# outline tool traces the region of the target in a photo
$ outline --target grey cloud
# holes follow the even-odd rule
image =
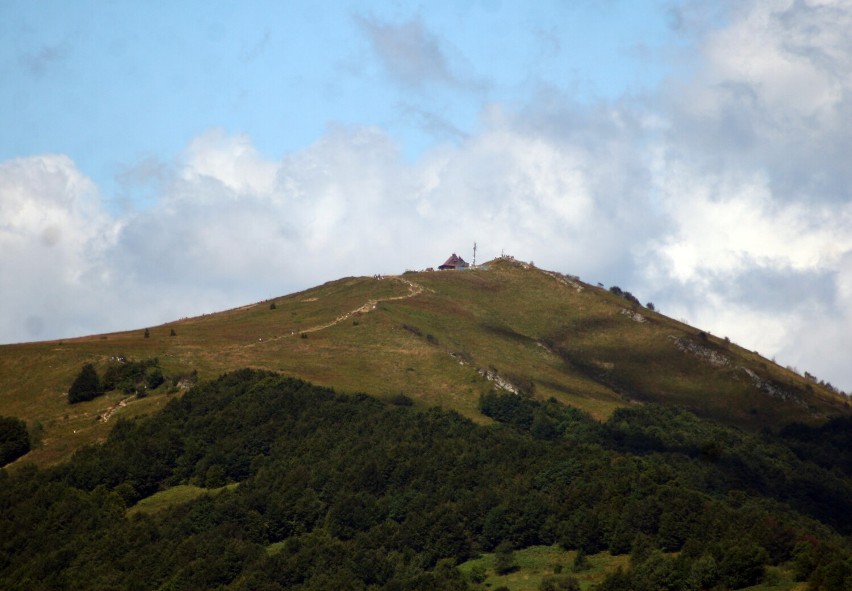
[[[239,56],[242,63],[249,63],[253,61],[264,53],[268,45],[271,38],[271,34],[269,30],[266,30],[263,35],[258,41],[251,45],[245,45],[241,50]]]
[[[117,173],[115,178],[121,185],[135,185],[140,184],[145,185],[151,183],[162,183],[169,175],[169,166],[164,162],[154,157],[146,157],[137,162],[122,167]]]
[[[797,1],[781,10],[773,10],[769,3],[751,2],[733,9],[730,28],[706,32],[696,78],[687,82],[678,81],[666,88],[667,114],[672,120],[668,140],[682,152],[720,170],[762,170],[768,175],[775,197],[786,200],[807,199],[828,202],[847,201],[852,195],[852,171],[847,162],[852,144],[852,45],[848,35],[852,22],[852,14],[838,5],[833,7]]]
[[[398,24],[381,23],[372,18],[357,15],[354,20],[366,34],[374,51],[384,68],[393,80],[404,87],[418,89],[434,84],[458,89],[479,89],[483,84],[470,74],[463,77],[456,73],[454,69],[463,58],[450,60],[439,38],[430,31],[419,18]]]
[[[43,46],[36,51],[23,54],[20,56],[19,61],[24,68],[33,75],[37,76],[41,76],[45,74],[57,64],[62,62],[66,57],[70,50],[69,43],[67,41],[56,44]]]
[[[836,272],[824,269],[805,269],[801,270],[779,267],[769,267],[755,264],[744,269],[733,276],[721,275],[715,278],[715,292],[723,294],[726,300],[751,306],[759,305],[763,312],[783,312],[798,308],[811,308],[830,309],[838,304],[836,293]]]
[[[468,133],[457,126],[450,120],[431,110],[422,108],[409,104],[404,104],[400,106],[404,117],[414,121],[417,126],[433,137],[441,140],[462,141],[468,137]]]

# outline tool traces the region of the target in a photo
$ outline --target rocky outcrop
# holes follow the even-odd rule
[[[683,352],[690,354],[716,367],[728,367],[732,365],[731,359],[727,356],[711,348],[704,346],[689,339],[670,335],[669,339],[673,340],[676,347]]]

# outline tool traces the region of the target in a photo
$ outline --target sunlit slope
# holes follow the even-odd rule
[[[478,270],[412,273],[397,277],[341,279],[304,292],[232,310],[150,328],[146,339],[143,329],[71,340],[0,347],[0,415],[16,416],[43,428],[42,445],[27,457],[39,463],[54,463],[80,446],[105,436],[114,418],[152,412],[176,394],[164,386],[141,399],[114,392],[89,402],[69,406],[65,393],[83,364],[91,361],[101,370],[118,354],[134,359],[157,357],[168,377],[197,371],[201,380],[240,367],[267,368],[347,391],[362,391],[381,396],[404,394],[419,404],[449,407],[480,421],[476,406],[480,394],[492,388],[508,388],[538,397],[552,397],[586,410],[602,420],[620,406],[648,401],[677,404],[702,415],[751,428],[778,427],[794,420],[815,421],[849,410],[844,398],[731,343],[630,303],[602,289],[502,258]]]

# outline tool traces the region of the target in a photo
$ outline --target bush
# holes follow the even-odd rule
[[[31,444],[29,435],[24,421],[13,417],[6,417],[0,416],[0,466],[5,465],[24,455],[30,450]]]
[[[495,550],[494,563],[494,567],[497,574],[504,575],[513,572],[518,569],[515,559],[514,552],[510,543],[506,541],[504,541],[499,544]]]
[[[477,564],[472,567],[469,573],[469,577],[472,583],[477,584],[483,583],[486,579],[486,573],[485,568],[481,564]]]
[[[146,369],[145,376],[145,385],[147,389],[155,389],[162,384],[165,380],[162,370],[158,367],[154,366]]]
[[[418,328],[414,326],[406,324],[402,324],[402,328],[407,331],[419,337],[423,337],[423,335],[422,331]]]
[[[100,380],[93,365],[90,363],[84,365],[69,389],[68,396],[69,403],[74,403],[91,400],[103,393],[101,386]]]
[[[533,424],[534,416],[533,410],[535,402],[530,399],[513,394],[504,394],[492,391],[479,396],[479,408],[481,413],[502,423],[510,424],[524,430],[529,430]]]
[[[165,381],[165,377],[159,366],[159,361],[157,357],[139,361],[132,361],[121,357],[106,368],[102,382],[102,390],[107,391],[118,389],[127,394],[139,393],[141,389],[154,389],[158,387]]]
[[[539,586],[539,591],[580,591],[580,585],[578,580],[573,577],[565,575],[556,575],[543,578]]]
[[[415,402],[405,394],[401,392],[391,397],[390,401],[392,405],[399,406],[412,406]]]
[[[628,291],[623,291],[622,296],[632,304],[636,306],[641,306],[641,304],[639,300],[633,294]]]
[[[571,568],[575,572],[580,572],[584,570],[588,570],[591,566],[589,562],[585,551],[581,547],[577,552]]]

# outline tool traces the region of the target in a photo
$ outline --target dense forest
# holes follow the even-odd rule
[[[630,555],[630,568],[614,572],[598,586],[602,591],[627,590],[742,588],[762,581],[767,565],[788,564],[814,589],[852,589],[852,470],[849,419],[836,419],[819,428],[792,424],[777,435],[748,433],[698,418],[684,411],[649,405],[618,411],[604,424],[555,401],[495,392],[482,397],[479,408],[497,423],[481,427],[453,412],[415,407],[404,396],[387,403],[365,395],[346,395],[267,372],[241,370],[198,385],[154,416],[134,421],[119,420],[105,444],[81,450],[67,464],[44,470],[22,465],[12,473],[0,471],[0,582],[2,589],[305,589],[421,590],[485,588],[455,567],[482,552],[552,543],[590,555],[603,550]],[[152,513],[127,510],[156,492],[185,483],[218,491]]]

